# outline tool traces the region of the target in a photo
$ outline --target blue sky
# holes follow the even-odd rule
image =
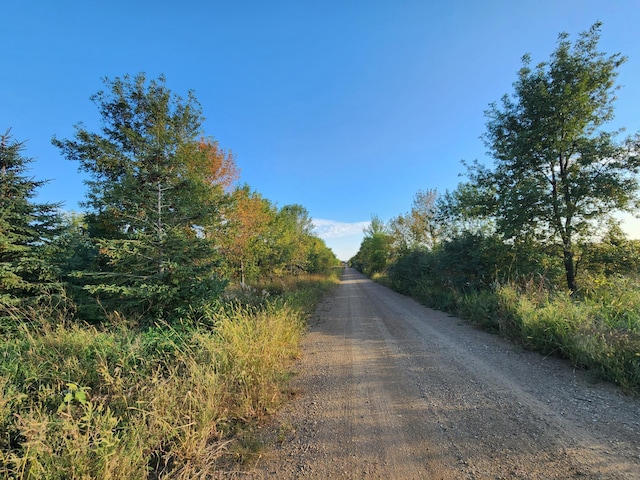
[[[24,155],[35,158],[31,171],[34,178],[51,180],[39,193],[39,201],[63,201],[65,210],[77,210],[86,190],[76,164],[64,159],[50,141],[52,137],[71,138],[78,121],[95,130],[99,127],[98,109],[88,98],[103,87],[102,79],[143,72],[151,79],[164,74],[171,91],[184,97],[191,88],[204,109],[204,132],[216,138],[222,147],[234,151],[242,180],[279,206],[295,203],[305,206],[317,223],[318,232],[342,259],[348,259],[358,250],[363,228],[373,213],[385,220],[407,211],[418,189],[452,190],[461,181],[462,159],[488,161],[481,139],[487,105],[510,92],[524,53],[531,53],[534,64],[549,59],[560,32],[567,31],[573,38],[597,21],[604,22],[600,48],[607,53],[621,52],[630,58],[620,71],[616,118],[610,129],[625,126],[629,133],[640,131],[640,0],[626,0],[493,0],[405,1],[401,0],[169,1],[4,0],[0,40],[3,50],[0,83],[0,130],[11,128],[14,139],[26,142]]]

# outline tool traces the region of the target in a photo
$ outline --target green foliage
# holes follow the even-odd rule
[[[374,215],[369,226],[364,230],[365,236],[361,243],[360,249],[351,261],[353,266],[367,275],[371,275],[382,272],[385,270],[390,259],[393,239],[383,221],[378,217]]]
[[[442,231],[442,238],[447,239],[452,239],[467,232],[485,235],[492,235],[496,233],[495,220],[493,216],[493,209],[495,192],[489,188],[472,183],[460,183],[454,191],[447,191],[437,199],[437,206],[436,219]]]
[[[13,308],[51,300],[53,295],[63,298],[64,293],[57,277],[57,273],[49,260],[48,246],[58,232],[60,221],[58,211],[59,205],[32,202],[36,189],[45,182],[33,180],[27,173],[28,165],[32,160],[21,155],[25,144],[12,140],[8,130],[0,138],[0,317],[9,317]]]
[[[470,170],[470,183],[477,186],[484,214],[494,217],[497,229],[506,239],[525,238],[557,246],[564,264],[568,289],[576,292],[576,241],[593,237],[594,222],[607,217],[615,210],[633,208],[637,202],[638,184],[637,174],[640,167],[636,141],[620,144],[616,142],[616,133],[602,131],[602,126],[613,118],[614,84],[618,69],[626,59],[618,54],[608,56],[597,50],[601,24],[596,24],[587,32],[582,33],[573,46],[565,33],[560,35],[558,45],[549,62],[530,68],[530,59],[526,54],[517,80],[513,97],[504,96],[500,106],[492,104],[486,114],[488,119],[485,142],[495,160],[494,169],[488,169],[476,163]]]
[[[437,252],[437,266],[440,278],[448,285],[460,291],[473,291],[488,287],[498,277],[501,266],[499,263],[500,259],[505,257],[505,251],[504,244],[495,236],[487,237],[480,234],[466,233],[465,234],[442,243],[441,250]]]
[[[606,379],[616,383],[629,392],[640,393],[640,286],[635,282],[630,284],[629,278],[600,285],[588,296],[579,301],[561,292],[552,295],[538,288],[523,290],[508,286],[501,287],[496,293],[500,304],[500,320],[502,333],[522,343],[527,347],[567,358],[580,367],[592,369]]]
[[[575,365],[592,369],[631,392],[640,393],[640,285],[637,278],[640,265],[640,242],[628,240],[611,216],[618,209],[634,209],[638,202],[640,162],[637,136],[619,144],[616,132],[606,132],[601,129],[612,118],[616,72],[625,59],[618,54],[609,56],[597,51],[600,25],[595,25],[572,45],[563,33],[550,61],[531,69],[529,56],[525,56],[512,97],[505,96],[500,105],[492,104],[486,113],[488,120],[484,139],[496,163],[491,169],[476,163],[469,167],[470,181],[436,199],[426,218],[434,225],[438,242],[416,242],[413,217],[407,213],[392,220],[389,232],[376,217],[352,264],[369,275],[386,268],[385,284],[413,297],[431,307],[454,313],[483,328],[497,332],[529,348],[570,359]],[[389,258],[383,242],[375,243],[375,236],[389,234],[393,255]],[[602,226],[609,224],[604,236]]]
[[[87,322],[95,322],[103,318],[103,311],[88,291],[84,287],[88,281],[83,276],[84,272],[88,272],[97,268],[98,256],[98,250],[95,240],[90,237],[84,215],[78,214],[69,214],[64,216],[60,232],[52,242],[50,247],[51,261],[58,271],[61,279],[65,285],[66,292],[76,307],[77,317]]]
[[[312,274],[329,274],[331,270],[339,266],[339,261],[332,250],[329,248],[323,240],[314,236],[310,238],[306,262],[307,266],[307,271]]]
[[[614,224],[609,229],[602,240],[598,242],[593,242],[583,246],[583,252],[581,262],[581,269],[588,275],[602,275],[606,276],[617,275],[633,275],[640,271],[640,241],[636,240],[629,240],[622,231],[618,225]]]
[[[279,209],[256,192],[252,192],[247,185],[234,189],[231,195],[231,201],[225,205],[223,215],[225,222],[220,228],[207,233],[215,241],[226,260],[225,271],[230,278],[239,281],[241,286],[246,286],[274,276],[297,275],[304,273],[321,273],[338,263],[332,251],[317,237],[312,233],[312,225],[307,211],[301,205],[289,205]]]
[[[189,302],[198,305],[218,296],[225,285],[212,274],[221,261],[213,245],[203,233],[217,224],[220,205],[224,198],[223,186],[211,184],[211,162],[216,160],[201,145],[201,109],[191,91],[186,101],[166,89],[164,78],[148,82],[141,73],[132,78],[128,76],[104,81],[109,90],[99,92],[91,98],[98,106],[103,123],[102,133],[92,133],[79,126],[74,140],[52,140],[67,158],[79,162],[81,168],[91,175],[86,206],[92,210],[85,216],[89,234],[98,254],[87,270],[79,270],[76,275],[84,280],[84,289],[92,295],[106,311],[116,311],[149,319],[174,317],[177,309]]]
[[[437,218],[438,208],[437,201],[438,197],[436,189],[426,191],[418,191],[414,197],[411,210],[407,213],[394,218],[390,221],[388,227],[389,233],[393,239],[392,247],[395,254],[400,255],[412,249],[425,248],[429,249],[435,247],[439,242],[442,228]]]
[[[508,269],[509,249],[498,237],[467,232],[462,235],[443,242],[439,247],[433,250],[415,250],[401,257],[388,268],[389,277],[395,287],[410,294],[414,284],[419,282],[423,287],[427,284],[449,288],[462,292],[472,292],[485,289],[504,276],[508,275]]]
[[[242,432],[246,424],[273,410],[280,400],[288,362],[296,354],[305,319],[323,293],[336,283],[324,276],[338,261],[322,240],[314,236],[308,212],[297,204],[277,209],[247,188],[228,193],[238,174],[231,154],[221,150],[213,139],[201,138],[201,109],[191,92],[186,101],[170,93],[162,78],[148,82],[143,75],[105,80],[108,89],[93,96],[102,118],[102,131],[93,134],[79,124],[74,140],[52,140],[65,156],[90,174],[85,214],[68,216],[61,226],[56,205],[31,203],[34,190],[42,184],[24,176],[27,160],[20,155],[22,144],[11,142],[8,133],[0,137],[0,326],[3,336],[0,352],[0,478],[75,479],[98,478],[209,478],[216,469],[216,460],[230,451],[242,451],[228,444],[249,445],[251,436]],[[232,271],[239,263],[261,281],[273,281],[257,297],[249,287],[241,291],[242,298],[223,305],[220,301],[225,283],[218,274]],[[72,309],[58,308],[57,294],[64,299],[60,278],[79,307],[74,318]],[[249,199],[244,212],[236,208],[243,199]],[[222,264],[222,255],[228,256],[230,268]]]
[[[393,288],[401,292],[411,295],[415,295],[418,292],[417,285],[422,283],[434,270],[435,257],[431,252],[423,250],[413,250],[399,258],[392,264],[388,267],[388,278],[390,283]]]
[[[479,291],[471,292],[458,295],[455,307],[456,314],[483,329],[493,333],[500,333],[500,305],[498,299],[493,290],[481,290]]]
[[[312,240],[312,222],[308,212],[303,206],[295,205],[284,205],[276,214],[270,230],[269,246],[270,250],[265,259],[270,266],[269,270],[277,274],[287,273],[294,274],[309,271],[308,258]]]
[[[580,294],[571,296],[565,291],[552,291],[542,276],[536,281],[506,283],[475,290],[449,285],[433,271],[437,264],[434,252],[412,252],[388,269],[390,286],[421,301],[428,306],[453,313],[486,330],[498,333],[530,349],[566,358],[578,367],[591,369],[605,379],[614,382],[626,391],[640,395],[640,284],[631,277],[592,277]]]
[[[555,255],[549,255],[533,243],[519,242],[503,243],[498,237],[467,233],[444,242],[434,250],[413,250],[397,259],[387,270],[387,284],[399,291],[412,296],[428,306],[453,313],[484,329],[501,334],[531,349],[567,358],[576,366],[591,369],[630,392],[640,393],[640,287],[636,273],[628,268],[638,259],[634,249],[635,243],[624,239],[616,229],[601,241],[588,246],[580,279],[582,287],[572,295],[553,286],[562,283],[562,266]],[[617,267],[623,275],[604,272]],[[618,259],[608,266],[605,259]]]
[[[269,233],[276,214],[276,209],[269,200],[262,197],[259,193],[251,191],[248,185],[244,185],[231,192],[230,201],[224,205],[222,215],[225,221],[218,228],[207,231],[207,235],[218,245],[225,259],[224,272],[227,277],[236,280],[242,285],[255,280],[261,275],[261,264],[265,264],[269,249]]]

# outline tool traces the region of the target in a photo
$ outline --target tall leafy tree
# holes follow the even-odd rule
[[[324,240],[314,235],[310,240],[307,264],[308,264],[307,271],[310,273],[326,273],[333,267],[337,267],[340,263],[334,252],[327,246]]]
[[[426,191],[419,190],[414,196],[412,207],[410,212],[393,218],[389,223],[389,227],[390,233],[393,238],[393,244],[394,250],[401,254],[417,248],[433,249],[440,240],[441,228],[438,222],[437,213],[438,206],[437,202],[438,196],[436,189],[431,189]]]
[[[495,220],[495,190],[487,185],[483,186],[476,183],[464,182],[459,184],[455,190],[445,192],[437,201],[436,219],[441,228],[440,234],[444,240],[450,240],[467,233],[486,235],[496,233]]]
[[[249,186],[245,185],[234,190],[231,195],[231,200],[226,206],[223,213],[224,219],[223,226],[208,233],[220,248],[225,258],[230,277],[238,279],[242,287],[246,286],[247,281],[256,279],[260,272],[261,263],[268,256],[269,230],[274,220],[276,213],[276,208],[259,194],[250,190]]]
[[[211,273],[219,262],[214,246],[206,237],[205,231],[218,221],[219,208],[223,198],[223,187],[212,182],[220,168],[220,155],[216,144],[202,139],[202,115],[200,105],[191,91],[185,99],[171,93],[166,86],[164,77],[148,81],[144,74],[104,80],[107,89],[94,95],[91,99],[98,107],[102,122],[101,132],[89,132],[81,124],[77,128],[74,140],[53,140],[67,158],[79,162],[80,168],[90,174],[89,191],[85,205],[90,211],[85,217],[91,237],[95,239],[99,254],[93,271],[84,274],[87,281],[85,289],[94,294],[105,307],[141,316],[162,317],[173,315],[181,306],[198,304],[218,295],[224,284]]]
[[[13,307],[28,304],[43,299],[50,299],[52,294],[61,293],[61,287],[56,278],[55,272],[47,258],[46,249],[58,231],[60,225],[59,204],[47,203],[38,203],[33,200],[37,189],[46,182],[35,180],[27,174],[28,166],[32,160],[22,155],[24,144],[13,140],[9,130],[0,136],[0,316],[4,316]]]
[[[230,152],[223,150],[215,139],[203,137],[198,141],[198,150],[206,156],[204,163],[199,155],[192,157],[197,161],[190,167],[196,170],[204,166],[205,170],[201,172],[206,180],[211,184],[220,186],[226,191],[230,191],[236,182],[239,180],[240,172],[236,164],[234,155]]]
[[[557,245],[563,260],[568,290],[576,291],[576,247],[578,238],[591,235],[593,222],[609,215],[615,210],[632,208],[637,200],[639,158],[633,145],[616,142],[618,132],[606,132],[602,127],[613,118],[617,71],[626,59],[619,54],[608,55],[598,50],[601,24],[597,23],[585,32],[572,45],[566,33],[560,35],[557,47],[548,61],[531,68],[531,58],[525,54],[512,95],[503,97],[501,104],[492,104],[487,112],[487,131],[483,139],[495,160],[494,169],[484,168],[476,164],[471,170],[471,181],[488,193],[498,231],[508,238],[528,237]]]
[[[412,224],[410,215],[405,213],[392,218],[389,222],[389,229],[392,240],[392,247],[394,256],[401,257],[412,251],[415,247],[412,231]]]
[[[273,226],[272,249],[272,260],[276,272],[287,272],[292,274],[308,270],[308,254],[311,247],[313,224],[308,212],[303,206],[296,204],[283,206],[277,213]]]

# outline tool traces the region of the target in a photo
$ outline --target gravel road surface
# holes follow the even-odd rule
[[[496,336],[478,330],[456,318],[425,307],[370,280],[352,269],[345,269],[340,286],[319,305],[303,344],[302,358],[296,363],[292,399],[274,418],[266,433],[272,443],[249,472],[234,474],[242,478],[457,479],[640,479],[640,400],[623,395],[613,385],[599,381],[588,372],[575,370],[568,362],[525,351]]]

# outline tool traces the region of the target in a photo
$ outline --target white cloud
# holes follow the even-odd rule
[[[312,220],[315,232],[321,239],[337,238],[356,235],[360,235],[363,233],[363,229],[369,226],[370,222],[366,221],[350,223],[341,222],[323,219],[314,219]]]
[[[363,229],[369,226],[370,222],[366,221],[349,223],[323,219],[313,219],[314,230],[316,235],[324,240],[327,246],[332,249],[338,258],[346,261],[353,257],[359,249],[362,240],[364,236]]]

